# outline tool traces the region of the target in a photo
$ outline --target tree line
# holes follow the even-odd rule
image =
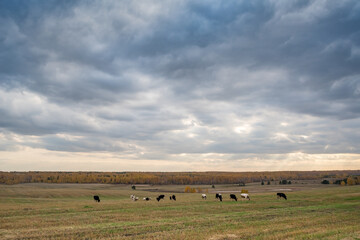
[[[18,172],[0,172],[0,184],[38,183],[91,183],[114,184],[146,184],[163,185],[174,184],[178,185],[215,184],[243,184],[252,182],[271,181],[282,181],[283,179],[292,180],[320,180],[325,178],[340,179],[346,179],[350,176],[360,176],[360,170],[341,170],[339,171],[286,171],[264,172],[44,172],[40,171]]]

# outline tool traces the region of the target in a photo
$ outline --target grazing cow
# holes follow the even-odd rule
[[[233,200],[237,201],[237,198],[235,194],[230,194],[230,199],[235,199]]]
[[[250,198],[249,194],[243,193],[241,194],[241,198],[242,198],[250,200]]]
[[[177,196],[173,195],[171,197],[170,195],[170,200],[172,200],[176,201],[176,197]]]
[[[148,201],[152,199],[149,197],[144,197],[143,199],[144,201]]]
[[[285,194],[283,193],[277,193],[277,198],[285,198],[283,199],[287,200],[287,198]]]
[[[130,198],[134,201],[136,201],[140,199],[134,195],[131,195]]]
[[[216,193],[216,197],[215,195],[216,199],[220,199],[218,200],[222,201],[222,197],[221,193]]]
[[[96,202],[100,202],[100,200],[99,196],[96,195],[94,196],[93,197]]]
[[[160,195],[156,198],[158,202],[162,199],[164,199],[165,195]]]
[[[206,201],[207,197],[206,194],[202,194],[202,199],[205,199]]]

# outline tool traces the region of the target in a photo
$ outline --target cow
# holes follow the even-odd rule
[[[164,199],[165,195],[160,195],[156,198],[158,202],[162,199]]]
[[[172,200],[176,201],[176,197],[177,196],[173,195],[171,197],[170,195],[170,200]]]
[[[216,193],[216,197],[215,195],[216,199],[220,199],[218,200],[222,201],[222,197],[221,193]]]
[[[250,198],[249,194],[245,193],[241,193],[241,198],[247,199],[250,200]]]
[[[202,199],[205,199],[206,201],[207,197],[206,194],[202,194]]]
[[[235,194],[230,194],[230,199],[235,199],[233,200],[237,201],[237,198]]]
[[[134,195],[131,195],[130,198],[134,201],[136,201],[140,199]]]
[[[148,201],[152,199],[149,197],[144,197],[143,199],[144,201]]]
[[[93,198],[96,202],[100,202],[100,200],[99,196],[95,195],[94,194]]]
[[[279,199],[284,198],[286,201],[287,199],[287,198],[285,194],[283,193],[277,193],[277,198],[281,198]]]

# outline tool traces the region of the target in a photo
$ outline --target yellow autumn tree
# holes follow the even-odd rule
[[[191,187],[187,186],[186,185],[184,192],[186,193],[190,193],[191,191]]]
[[[355,181],[354,180],[351,176],[347,178],[347,185],[355,185]]]
[[[360,176],[357,176],[355,179],[355,184],[358,185],[360,184]]]
[[[196,193],[196,188],[191,188],[190,186],[186,186],[184,192],[187,193]]]

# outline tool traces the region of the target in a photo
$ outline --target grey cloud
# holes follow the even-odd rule
[[[42,142],[28,144],[56,151],[93,151],[126,152],[128,148],[122,144],[133,144],[140,148],[149,159],[164,158],[169,154],[192,153],[222,153],[243,154],[284,153],[300,151],[314,153],[356,152],[359,126],[354,121],[360,117],[359,98],[360,33],[359,4],[355,1],[338,2],[324,1],[230,1],[219,3],[185,1],[171,2],[127,1],[123,2],[79,1],[64,2],[50,1],[5,1],[0,4],[0,91],[6,104],[0,104],[0,129],[18,134],[42,136]],[[233,131],[240,124],[250,124],[252,131],[243,135]],[[277,126],[284,120],[277,115],[286,116],[295,123],[285,130]],[[74,141],[59,138],[56,134],[74,134],[82,137]],[[14,102],[14,97],[23,98],[22,102]],[[26,90],[31,96],[18,94]],[[33,100],[38,95],[41,101]]]

